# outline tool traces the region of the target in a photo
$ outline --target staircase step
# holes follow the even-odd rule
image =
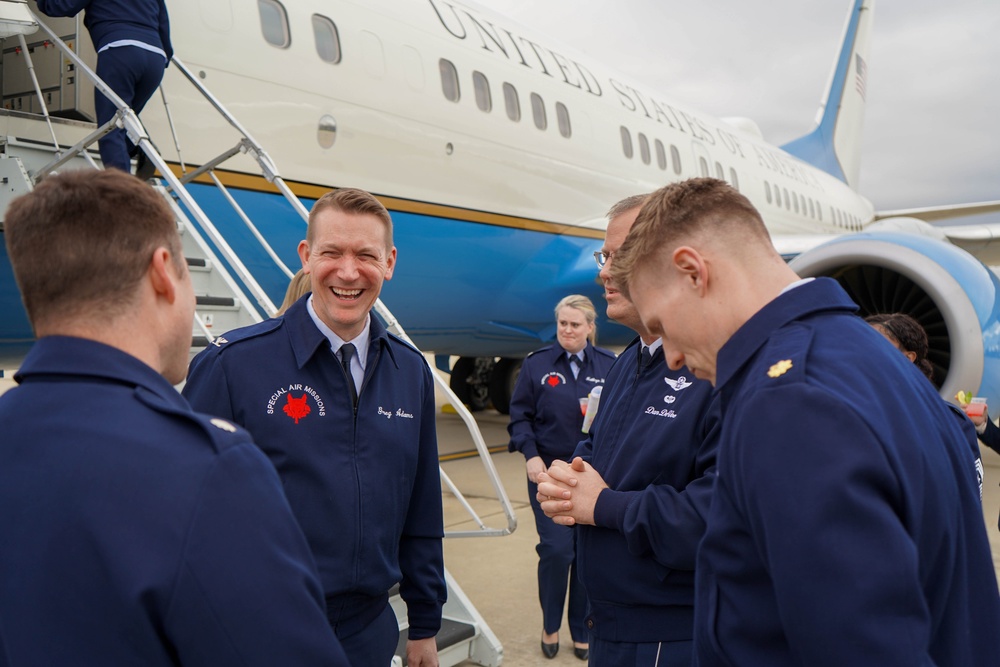
[[[231,297],[225,297],[205,295],[196,296],[197,307],[207,306],[226,307],[237,307],[238,305],[235,298]]]

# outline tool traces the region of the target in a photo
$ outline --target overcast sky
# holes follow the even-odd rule
[[[484,5],[584,53],[669,98],[718,116],[747,116],[757,122],[767,140],[778,145],[810,131],[836,55],[850,3],[846,0],[686,0],[481,0]],[[1000,199],[1000,0],[877,0],[869,63],[868,90],[860,189],[880,210]]]

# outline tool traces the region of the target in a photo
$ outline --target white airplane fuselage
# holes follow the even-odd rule
[[[760,209],[773,234],[834,234],[859,229],[874,216],[872,205],[842,181],[766,143],[749,122],[727,123],[676,103],[477,6],[442,0],[366,2],[300,0],[286,3],[288,45],[282,48],[266,41],[256,0],[169,1],[175,52],[258,139],[298,194],[308,200],[333,187],[358,186],[379,195],[393,214],[399,261],[396,277],[385,288],[383,298],[421,348],[466,356],[520,356],[553,336],[551,307],[564,295],[577,291],[601,298],[591,254],[600,247],[605,223],[603,213],[617,200],[692,176],[713,175],[733,182]],[[221,125],[190,98],[190,87],[168,68],[164,87],[186,164],[201,164],[231,145]],[[305,230],[290,210],[262,231],[289,265],[296,268],[295,246]],[[154,100],[141,119],[168,160],[173,159],[164,108]],[[335,26],[340,48],[339,63],[325,61],[318,52],[313,22],[327,20]],[[264,180],[229,174],[241,200],[266,198]],[[259,280],[278,301],[287,282],[284,275],[261,264]],[[622,327],[601,325],[603,342],[622,343],[631,336]],[[446,98],[443,60],[454,66],[458,100]],[[225,217],[207,198],[201,201],[209,215]],[[517,91],[517,114],[510,108],[510,90]],[[545,112],[544,130],[536,120],[539,105]],[[240,253],[255,255],[250,242]]]

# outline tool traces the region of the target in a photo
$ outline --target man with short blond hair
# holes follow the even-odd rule
[[[309,276],[312,290],[279,317],[230,332],[193,360],[184,393],[194,405],[247,427],[278,470],[291,505],[307,537],[319,567],[329,620],[354,667],[385,667],[392,659],[398,640],[398,624],[387,594],[397,582],[408,612],[407,664],[411,667],[437,667],[436,639],[446,594],[442,549],[443,522],[436,438],[433,382],[428,365],[419,351],[389,333],[371,312],[385,280],[391,279],[396,261],[390,215],[375,197],[361,189],[343,189],[323,195],[312,208],[306,238],[298,246],[303,269]]]
[[[652,194],[615,258],[612,276],[631,297],[646,327],[662,336],[669,366],[685,365],[716,386],[723,412],[717,482],[696,569],[695,645],[697,665],[837,666],[994,665],[1000,652],[1000,603],[980,505],[975,462],[969,448],[971,423],[961,424],[913,364],[854,313],[858,308],[833,279],[800,280],[773,249],[759,214],[742,194],[718,179],[697,178],[668,186]]]

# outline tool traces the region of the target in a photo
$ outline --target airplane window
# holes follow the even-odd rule
[[[815,218],[815,214],[814,203],[811,197],[808,201],[809,211],[809,215],[810,217]]]
[[[338,31],[334,23],[329,18],[315,13],[312,17],[312,23],[316,48],[318,54],[323,61],[335,64],[341,62],[341,55]]]
[[[733,187],[739,192],[739,183],[738,179],[737,174],[733,168],[729,169],[730,178],[730,182]]]
[[[449,101],[458,102],[460,98],[460,93],[458,75],[454,64],[443,58],[439,60],[439,66],[441,77],[443,94]]]
[[[710,172],[708,163],[704,157],[699,157],[699,163],[701,174],[702,176],[706,177],[710,176]]]
[[[777,186],[775,186],[774,189],[775,202],[778,207],[782,206],[781,205],[781,197],[780,188]]]
[[[538,129],[543,130],[547,129],[547,120],[544,103],[541,97],[535,93],[531,93],[530,98],[534,123]]]
[[[631,159],[633,156],[633,147],[630,132],[627,127],[621,125],[620,131],[623,149],[625,157]]]
[[[799,199],[797,194],[793,192],[793,194],[792,192],[793,197],[794,210],[797,215],[800,211],[800,204]]]
[[[558,101],[555,105],[559,130],[561,135],[568,139],[571,135],[571,129],[569,113],[565,105]]]
[[[290,35],[286,10],[278,0],[258,0],[258,7],[263,35],[268,43],[281,48],[287,48],[290,44]]]
[[[680,174],[682,170],[681,159],[679,151],[675,145],[671,145],[670,148],[671,158],[673,165],[673,169],[675,174]]]
[[[786,210],[791,210],[791,204],[789,194],[787,189],[783,188],[784,201]]]
[[[645,164],[650,164],[651,160],[650,146],[647,138],[643,133],[639,133],[638,137],[641,161]]]
[[[655,149],[657,158],[657,162],[658,166],[661,170],[667,170],[667,160],[664,145],[658,138],[655,142]]]
[[[520,121],[521,113],[519,102],[519,97],[516,89],[512,84],[505,82],[503,86],[506,113],[509,119],[516,122]]]
[[[716,177],[720,180],[725,180],[725,172],[722,166],[719,162],[715,162],[715,169]]]
[[[823,221],[822,207],[820,203],[818,202],[817,201],[816,208],[817,216],[820,221]]]
[[[769,204],[772,203],[772,198],[771,189],[768,181],[764,181],[764,185],[765,189],[766,199]]]
[[[474,71],[473,76],[474,90],[477,107],[484,112],[489,112],[492,108],[492,103],[491,94],[488,81],[485,75],[478,71]]]

